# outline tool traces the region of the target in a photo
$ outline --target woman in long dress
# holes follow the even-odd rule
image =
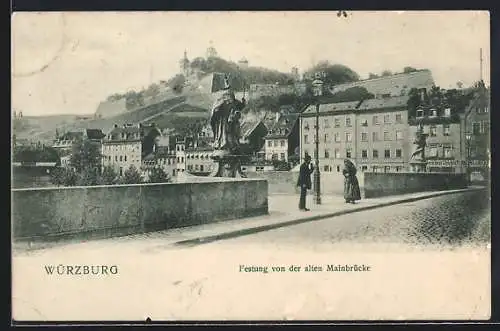
[[[344,179],[344,198],[346,203],[352,203],[354,204],[356,200],[360,200],[361,196],[358,179],[357,180],[356,173],[357,171],[355,165],[348,159],[344,159],[344,167],[343,171]]]

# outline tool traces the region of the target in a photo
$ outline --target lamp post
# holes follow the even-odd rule
[[[470,186],[471,183],[470,164],[470,148],[472,136],[470,132],[466,132],[465,134],[466,142],[466,167],[467,181]]]
[[[316,101],[316,114],[315,137],[315,155],[314,180],[314,199],[316,204],[321,204],[320,176],[319,161],[319,112],[320,102],[319,98],[321,97],[323,90],[323,81],[321,80],[322,74],[316,72],[315,79],[312,83],[313,91]]]

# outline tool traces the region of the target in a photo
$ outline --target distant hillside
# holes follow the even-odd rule
[[[49,116],[26,116],[19,118],[12,119],[12,133],[16,135],[16,139],[20,140],[37,141],[45,142],[47,143],[54,139],[56,133],[56,129],[64,130],[64,128],[69,128],[80,122],[86,122],[83,120],[79,120],[79,116],[73,115],[51,115]]]
[[[163,128],[171,128],[180,131],[194,121],[208,118],[210,100],[200,94],[191,93],[186,96],[182,95],[145,107],[106,118],[95,118],[88,120],[78,120],[78,116],[68,115],[33,117],[25,117],[21,119],[15,119],[13,123],[13,132],[18,140],[27,140],[40,141],[47,144],[51,143],[55,139],[56,133],[56,128],[61,133],[67,131],[90,128],[91,129],[102,129],[104,133],[112,129],[115,124],[120,125],[131,123],[134,124],[143,123],[147,124],[154,123]],[[208,107],[201,107],[206,104]]]
[[[196,85],[207,77],[216,72],[222,72],[230,74],[233,87],[236,91],[241,91],[246,88],[251,84],[289,84],[293,82],[293,78],[291,74],[281,72],[271,69],[259,67],[242,67],[232,61],[228,61],[218,57],[206,58],[198,57],[187,64],[189,73],[187,78],[182,74],[178,74],[168,79],[153,83],[143,90],[137,91],[129,91],[125,93],[115,93],[110,96],[99,104],[96,115],[103,118],[113,116],[169,99],[182,92],[185,83]]]
[[[93,118],[87,119],[82,119],[72,115],[44,116],[40,117],[26,117],[14,120],[13,131],[16,135],[16,139],[22,139],[51,143],[56,135],[56,128],[61,132],[79,129],[91,128],[100,129],[106,132],[116,124],[121,125],[127,123],[155,123],[162,127],[181,130],[192,122],[210,117],[210,110],[214,101],[211,91],[211,77],[213,72],[223,72],[231,74],[231,83],[236,91],[255,83],[277,83],[286,84],[292,81],[291,75],[274,70],[256,67],[241,68],[236,63],[216,57],[206,58],[196,58],[190,63],[191,75],[187,78],[182,75],[177,75],[167,80],[152,84],[147,88],[141,91],[130,91],[124,94],[116,93],[111,95],[100,103]]]

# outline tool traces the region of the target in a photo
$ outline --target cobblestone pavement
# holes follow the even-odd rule
[[[12,282],[13,317],[22,320],[143,320],[149,317],[153,320],[338,320],[361,319],[365,320],[436,319],[488,319],[490,315],[490,295],[489,198],[486,193],[469,192],[443,196],[335,217],[191,247],[161,246],[162,238],[143,240],[126,240],[121,244],[69,245],[61,249],[41,250],[13,257],[13,284]],[[47,274],[46,267],[64,266],[116,265],[117,275],[99,275]],[[368,272],[327,272],[327,265],[369,265]],[[290,266],[301,267],[301,272],[290,272]],[[283,267],[285,271],[274,271],[271,267]]]
[[[491,240],[491,214],[490,210],[491,198],[486,191],[472,192],[453,194],[407,203],[349,214],[298,225],[281,228],[235,239],[239,242],[251,242],[255,243],[272,241],[279,244],[309,243],[313,244],[318,243],[356,242],[363,243],[389,242],[423,245],[429,244],[434,245],[484,244]]]

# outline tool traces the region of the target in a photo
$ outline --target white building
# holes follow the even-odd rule
[[[175,148],[176,162],[177,173],[178,175],[184,173],[186,170],[186,162],[185,164],[186,156],[185,150],[186,148],[186,139],[184,138],[177,137],[176,142]]]
[[[103,166],[112,166],[120,176],[133,165],[139,171],[141,167],[141,161],[142,143],[140,137],[140,131],[139,127],[128,124],[121,127],[116,126],[107,134],[102,143]]]
[[[145,181],[149,181],[149,177],[151,173],[154,168],[160,168],[171,178],[176,176],[177,169],[176,156],[174,152],[169,150],[167,146],[160,146],[155,152],[146,156],[142,161],[141,174]]]

